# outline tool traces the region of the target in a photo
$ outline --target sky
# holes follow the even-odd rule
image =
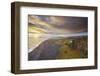
[[[28,15],[28,21],[29,29],[29,33],[33,33],[44,34],[63,34],[78,33],[83,33],[88,31],[88,18],[86,17],[77,17],[63,16],[54,16],[40,15]]]

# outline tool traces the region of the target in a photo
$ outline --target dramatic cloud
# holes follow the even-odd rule
[[[88,18],[86,17],[76,17],[62,16],[52,16],[38,15],[29,15],[28,17],[29,31],[29,32],[38,33],[54,34],[61,34],[76,33],[87,32],[88,30]]]

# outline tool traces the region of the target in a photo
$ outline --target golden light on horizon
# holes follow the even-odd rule
[[[35,25],[31,26],[28,28],[28,32],[31,33],[45,33],[48,32],[44,29],[36,27],[33,26]]]
[[[42,34],[34,34],[34,38],[39,38],[41,35]]]

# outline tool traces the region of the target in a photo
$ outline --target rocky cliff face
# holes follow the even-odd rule
[[[66,59],[81,58],[87,58],[87,53],[86,55],[87,51],[86,48],[87,50],[87,37],[70,37],[68,38],[56,38],[47,40],[43,42],[31,52],[28,54],[28,60],[44,60],[59,59]],[[82,47],[84,47],[82,49],[76,48],[80,45]]]
[[[57,54],[58,56],[59,51],[59,47],[61,46],[54,43],[58,41],[54,39],[55,40],[50,39],[52,40],[47,40],[45,41],[36,48],[31,52],[29,54],[29,60],[34,60],[39,59],[39,60],[43,59],[41,60],[46,59],[52,59],[56,58]]]

